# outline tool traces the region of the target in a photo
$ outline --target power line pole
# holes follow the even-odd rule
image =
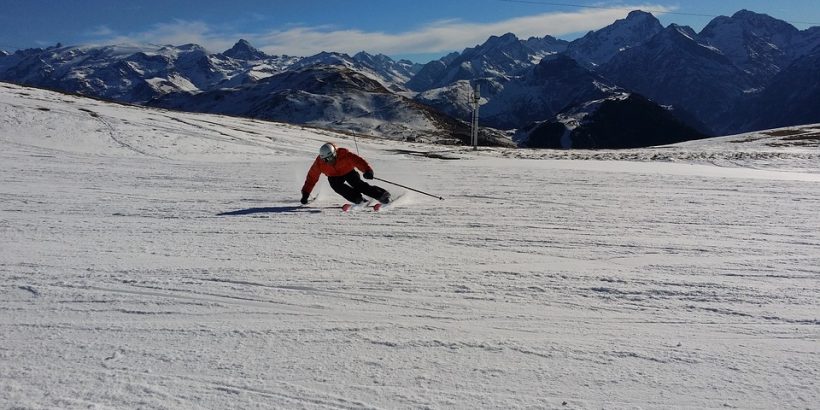
[[[480,85],[476,83],[473,98],[473,108],[471,130],[471,135],[473,150],[477,150],[478,141],[479,113],[480,91]]]

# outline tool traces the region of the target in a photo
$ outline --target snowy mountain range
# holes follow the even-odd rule
[[[720,128],[738,100],[742,98],[745,90],[753,88],[751,78],[724,55],[716,50],[696,41],[697,35],[689,28],[672,24],[664,29],[644,44],[621,52],[604,65],[601,70],[603,75],[623,87],[642,93],[656,102],[682,108],[689,111],[697,118],[707,124],[709,131],[720,133],[726,130]]]
[[[363,52],[351,56],[330,51],[307,57],[267,55],[243,39],[224,52],[213,54],[194,44],[178,46],[124,45],[98,47],[55,47],[0,54],[0,80],[88,95],[123,102],[159,106],[180,110],[219,113],[285,121],[396,139],[454,141],[464,140],[471,111],[470,98],[477,83],[482,89],[481,125],[502,130],[531,130],[544,123],[563,123],[559,114],[606,99],[621,101],[624,93],[639,95],[636,99],[664,109],[696,131],[691,138],[820,121],[820,112],[814,109],[820,94],[816,61],[820,52],[820,26],[803,31],[769,16],[743,10],[730,17],[717,17],[698,33],[688,27],[673,24],[664,28],[653,15],[637,10],[610,25],[570,42],[548,36],[519,39],[512,33],[491,37],[484,43],[421,65]],[[486,143],[513,143],[501,132],[488,129]],[[661,113],[653,108],[646,113]],[[608,140],[602,135],[595,140]]]
[[[484,124],[499,129],[517,129],[514,140],[521,146],[545,148],[625,148],[665,144],[702,138],[707,135],[690,114],[668,107],[663,107],[638,94],[627,91],[587,68],[564,53],[544,57],[538,64],[513,77],[490,77],[472,81],[480,86],[481,94],[485,100],[480,112]],[[470,114],[471,107],[466,104],[472,91],[471,81],[463,80],[452,85],[420,93],[415,99],[461,119]],[[625,115],[616,118],[611,115],[596,115],[601,108],[607,109],[614,108]],[[558,133],[545,138],[545,127]],[[577,135],[580,131],[589,134],[583,138]],[[630,115],[638,111],[642,115]]]
[[[54,88],[66,91],[129,102],[141,103],[171,92],[180,91],[194,93],[255,82],[278,73],[319,65],[337,65],[354,69],[388,85],[400,84],[407,81],[419,67],[408,61],[396,62],[383,55],[374,56],[362,52],[353,57],[337,53],[321,53],[311,57],[270,56],[254,48],[245,40],[240,40],[231,48],[221,53],[209,54],[203,47],[193,44],[179,46],[123,45],[96,47],[53,47],[45,49],[21,50],[0,60],[0,76],[3,80]]]
[[[794,106],[783,104],[783,100],[809,103],[820,94],[820,87],[812,78],[820,77],[820,70],[812,69],[810,61],[820,52],[820,26],[801,31],[787,23],[765,15],[743,10],[730,17],[717,17],[699,33],[688,27],[673,24],[665,28],[649,13],[634,10],[625,18],[564,45],[563,53],[602,78],[603,82],[643,95],[661,106],[674,108],[677,116],[705,134],[721,134],[791,125],[798,119],[804,123],[820,121],[820,112],[807,108],[807,115],[793,116]],[[498,93],[499,87],[488,87],[484,105],[493,114],[484,120],[489,124],[515,128],[530,128],[533,124],[524,122],[513,124],[494,124],[493,98],[499,94],[506,94],[498,105],[511,107],[502,116],[513,117],[532,108],[531,91]],[[444,101],[436,101],[436,95],[445,100],[454,96],[453,88],[464,90],[467,85],[457,82],[436,88],[422,89],[418,99],[461,118],[469,114],[462,108],[459,112],[452,108],[459,105]],[[519,80],[526,81],[528,74],[527,59],[519,58],[515,71],[497,72],[486,71],[469,79],[472,83],[508,84]],[[576,75],[577,81],[541,83],[540,100],[554,99],[564,86],[579,90],[587,87],[589,79]],[[436,71],[440,79],[425,82],[433,85],[445,83],[455,70],[456,58],[449,56],[424,67],[419,74]],[[788,82],[780,73],[791,69],[801,71],[803,81]],[[470,50],[472,56],[479,50],[489,50],[484,54],[492,57],[490,41],[484,45]],[[764,116],[748,106],[769,106]],[[586,101],[576,100],[567,105],[582,104]],[[557,118],[541,117],[542,120],[557,121]],[[554,114],[564,107],[543,114]]]
[[[186,92],[169,93],[148,101],[146,105],[185,111],[222,114],[311,125],[363,134],[377,133],[390,139],[462,144],[469,140],[470,130],[464,123],[387,89],[382,83],[354,69],[339,65],[316,64],[297,70],[290,70],[241,86],[210,90],[191,95]],[[487,131],[482,138],[492,145],[512,145],[503,133]]]
[[[743,10],[730,17],[721,17],[714,20],[698,34],[688,27],[671,25],[642,44],[624,51],[602,66],[600,72],[619,85],[643,94],[661,104],[675,106],[691,113],[714,133],[723,134],[777,126],[772,123],[759,123],[757,117],[748,115],[742,108],[750,100],[758,99],[773,92],[783,95],[820,93],[820,87],[815,80],[798,85],[772,82],[777,75],[786,70],[799,59],[810,57],[820,52],[820,31],[813,29],[801,31],[786,23],[767,16]],[[785,113],[795,108],[785,104],[783,99],[766,100],[770,110]],[[820,71],[814,69],[814,78],[820,77]]]
[[[525,41],[519,40],[513,33],[508,33],[500,37],[492,36],[483,44],[472,48],[468,48],[458,55],[449,55],[440,60],[429,63],[422,68],[407,84],[409,88],[418,91],[447,86],[461,80],[469,80],[487,77],[506,77],[515,75],[539,62],[543,57],[560,52],[566,49],[567,42],[550,37],[540,38],[532,38]]]

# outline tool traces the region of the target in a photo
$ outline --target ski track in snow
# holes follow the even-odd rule
[[[318,146],[329,139],[354,148],[350,137],[324,131],[237,118],[179,113],[123,106],[0,83],[0,312],[0,407],[46,408],[671,408],[814,408],[820,400],[820,293],[820,148],[757,148],[721,157],[720,143],[702,142],[666,148],[612,152],[572,152],[451,149],[458,162],[395,153],[409,145],[360,138],[358,145],[379,176],[447,197],[442,201],[375,182],[401,196],[389,211],[344,213],[323,178],[315,203],[299,207],[299,190]],[[434,151],[444,148],[414,144],[411,149]]]

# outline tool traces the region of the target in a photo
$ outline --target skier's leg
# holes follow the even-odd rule
[[[328,177],[328,180],[332,189],[339,194],[349,201],[353,203],[360,203],[364,200],[360,192],[356,189],[345,183],[345,176],[337,176],[335,177]]]
[[[355,189],[359,192],[365,195],[383,202],[389,202],[389,195],[386,190],[380,187],[369,184],[362,180],[358,172],[354,170],[344,176],[345,180]]]

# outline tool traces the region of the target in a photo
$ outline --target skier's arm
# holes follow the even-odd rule
[[[321,171],[319,162],[320,160],[318,156],[312,165],[309,170],[304,184],[301,191],[303,196],[308,196],[318,181],[321,175]]]
[[[372,174],[373,170],[369,163],[361,157],[351,152],[349,154],[354,165],[357,168],[361,171],[366,174]]]

